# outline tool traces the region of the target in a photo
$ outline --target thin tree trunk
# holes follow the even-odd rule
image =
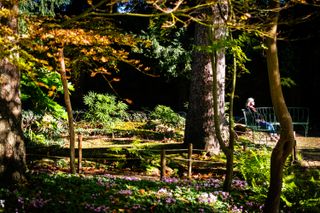
[[[212,10],[213,26],[209,33],[212,46],[216,46],[213,51],[212,58],[213,82],[213,98],[214,102],[213,106],[214,112],[214,121],[216,140],[214,144],[206,144],[207,148],[210,152],[214,154],[219,153],[220,146],[224,150],[225,154],[227,152],[226,145],[227,137],[222,137],[227,135],[228,130],[226,125],[225,112],[225,71],[226,73],[225,64],[225,53],[224,42],[226,38],[227,34],[227,30],[226,23],[228,11],[228,2],[225,0],[219,0],[216,5],[212,6]]]
[[[70,149],[70,165],[71,173],[76,173],[75,158],[75,134],[73,120],[72,107],[69,94],[68,85],[66,74],[64,57],[63,48],[60,48],[59,51],[59,59],[61,67],[60,72],[61,78],[63,85],[64,95],[64,99],[66,106],[68,117],[69,129]]]
[[[234,156],[234,145],[235,141],[234,122],[233,115],[234,101],[234,97],[236,85],[237,71],[237,64],[235,54],[233,54],[233,65],[232,84],[232,88],[230,98],[229,120],[229,132],[230,134],[229,141],[230,139],[228,148],[225,152],[225,153],[227,160],[226,171],[226,175],[223,187],[224,191],[230,191],[231,189],[232,182],[233,178]]]
[[[26,182],[25,174],[26,168],[26,157],[24,140],[22,128],[21,104],[20,93],[20,73],[17,66],[13,63],[18,63],[18,52],[11,51],[10,55],[0,58],[0,185],[21,184]],[[15,35],[10,35],[11,39],[9,46],[16,45],[17,41],[15,40],[18,30],[18,22],[17,18],[18,14],[18,1],[0,1],[0,8],[8,9],[11,13],[10,16],[6,17],[2,16],[0,19],[0,23],[7,25],[12,30]]]
[[[281,129],[280,138],[272,152],[271,159],[270,180],[270,184],[267,199],[266,198],[264,212],[271,213],[278,213],[280,206],[280,199],[282,184],[284,166],[287,158],[291,154],[294,144],[294,135],[292,121],[290,114],[288,110],[284,99],[280,82],[280,77],[278,57],[277,44],[277,29],[278,19],[279,15],[278,8],[280,8],[280,0],[271,1],[272,7],[275,11],[271,12],[271,20],[269,33],[269,37],[266,38],[265,43],[267,50],[266,52],[270,90],[272,102],[274,107],[277,118],[279,120]]]

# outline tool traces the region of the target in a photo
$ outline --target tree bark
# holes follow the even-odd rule
[[[234,171],[233,172],[234,162],[234,149],[235,137],[233,113],[234,105],[234,97],[236,85],[237,71],[237,64],[236,59],[237,61],[235,54],[233,54],[233,63],[232,84],[232,88],[230,96],[230,100],[229,119],[229,131],[230,135],[229,140],[229,144],[227,148],[225,149],[223,148],[227,160],[226,165],[226,173],[224,182],[223,186],[223,190],[228,192],[231,190]]]
[[[220,129],[224,123],[224,107],[225,63],[224,50],[223,48],[211,51],[209,50],[212,45],[212,41],[216,41],[223,38],[225,30],[220,25],[223,21],[220,12],[215,4],[214,8],[206,8],[199,11],[200,16],[204,17],[208,20],[201,20],[205,23],[212,25],[209,27],[199,23],[195,23],[195,36],[194,34],[196,50],[194,50],[192,68],[192,77],[190,83],[190,93],[187,118],[186,119],[185,137],[184,142],[186,145],[192,143],[197,148],[205,148],[206,151],[212,154],[218,154],[220,151],[220,145],[216,135],[214,119],[214,103],[216,103],[218,107],[218,120],[223,122],[219,123],[218,128]],[[215,86],[217,94],[216,100],[213,96],[213,89]],[[215,69],[217,75],[213,76],[213,69]],[[217,80],[215,85],[213,80],[213,78]],[[214,61],[212,58],[212,54],[214,54]],[[214,12],[216,16],[212,16]]]
[[[226,125],[225,110],[225,48],[224,48],[227,31],[226,22],[228,14],[228,2],[225,0],[219,0],[216,5],[212,6],[212,10],[213,24],[212,31],[210,31],[211,42],[213,49],[212,59],[213,81],[213,98],[214,102],[213,106],[214,112],[214,119],[215,133],[217,140],[215,144],[206,144],[208,150],[211,150],[211,153],[218,153],[218,149],[221,147],[225,154],[228,152],[226,146],[227,137],[228,133],[228,129]]]
[[[74,129],[73,120],[72,107],[70,98],[69,94],[68,85],[66,74],[64,57],[63,48],[60,48],[59,51],[59,59],[61,68],[60,71],[61,78],[63,86],[64,94],[64,99],[66,106],[68,116],[69,130],[70,150],[70,165],[71,173],[76,173],[75,158],[75,133]]]
[[[26,181],[25,175],[26,167],[26,156],[24,140],[22,128],[21,104],[20,93],[20,73],[18,67],[13,63],[17,63],[18,56],[18,52],[11,51],[10,55],[6,55],[2,58],[0,58],[0,185],[20,184]],[[18,9],[18,1],[0,1],[0,8],[5,8],[11,11],[10,17],[1,17],[0,23],[8,26],[12,31],[10,46],[18,44],[15,36],[17,36],[18,25],[17,21]],[[9,35],[5,36],[8,38]]]
[[[295,143],[294,139],[294,135],[292,121],[290,114],[288,110],[284,99],[280,82],[280,77],[278,57],[277,44],[277,28],[279,13],[277,10],[274,10],[271,15],[270,29],[268,33],[269,37],[265,38],[265,44],[267,48],[266,55],[267,59],[268,73],[271,97],[276,116],[280,124],[281,130],[280,134],[280,138],[272,152],[271,159],[270,180],[270,184],[267,199],[266,198],[264,212],[271,213],[278,213],[280,206],[280,199],[282,184],[284,166],[287,158],[291,153]],[[277,9],[280,8],[280,0],[272,1],[271,2],[272,9]]]
[[[190,93],[187,117],[186,122],[185,135],[184,142],[187,146],[190,143],[194,144],[194,147],[199,148],[204,148],[206,144],[210,143],[211,144],[215,143],[214,129],[213,114],[213,104],[212,87],[213,89],[212,73],[211,58],[207,51],[200,49],[207,48],[209,44],[208,32],[208,28],[200,24],[196,23],[195,26],[195,45],[202,48],[194,51],[193,57],[192,68],[192,77],[190,83]]]

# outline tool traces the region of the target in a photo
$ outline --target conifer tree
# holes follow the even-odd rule
[[[8,1],[2,0],[0,3],[0,25],[1,39],[0,72],[0,184],[17,184],[24,183],[26,180],[25,176],[26,166],[26,156],[21,123],[22,118],[21,113],[20,84],[20,73],[17,65],[18,59],[18,1]]]

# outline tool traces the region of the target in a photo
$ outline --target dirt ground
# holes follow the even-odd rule
[[[305,137],[301,135],[296,135],[297,147],[297,154],[299,162],[303,167],[307,167],[320,168],[320,137]],[[110,140],[110,138],[98,137],[99,138],[84,139],[82,147],[85,148],[94,148],[111,147],[115,146],[119,147],[125,147],[129,146],[132,142],[132,138],[122,138],[114,140]],[[277,143],[270,140],[268,133],[260,133],[264,135],[260,135],[258,132],[257,138],[255,135],[255,143],[263,144],[267,144],[269,146],[273,146]],[[250,138],[252,138],[252,132],[246,132],[245,135]],[[150,143],[158,143],[155,141],[146,140]],[[68,142],[66,142],[67,147],[69,147]],[[144,141],[141,142],[144,143]]]
[[[320,138],[318,137],[298,137],[296,138],[297,144],[297,150],[298,154],[300,154],[302,158],[301,164],[303,165],[301,166],[314,167],[319,167],[320,169]]]
[[[320,137],[305,137],[298,135],[300,136],[296,136],[297,147],[296,147],[298,159],[301,166],[305,167],[309,167],[320,168]],[[276,143],[273,141],[267,140],[268,136],[260,136],[260,138],[256,138],[255,143],[263,144],[267,144],[269,146],[273,147]]]
[[[309,167],[320,168],[320,137],[305,137],[300,134],[296,134],[297,149],[297,156],[300,164],[304,167]],[[270,140],[270,137],[268,133],[254,133],[254,140],[253,137],[252,132],[248,131],[245,132],[246,137],[247,137],[254,141],[254,143],[261,144],[265,144],[271,147],[275,146],[276,142]]]

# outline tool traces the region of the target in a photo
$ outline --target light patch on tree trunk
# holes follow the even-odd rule
[[[20,93],[19,89],[20,85],[20,73],[17,64],[19,55],[17,50],[19,49],[17,45],[18,41],[18,1],[0,1],[0,6],[10,11],[10,16],[1,17],[1,24],[2,24],[11,29],[12,31],[4,32],[6,37],[10,39],[10,45],[5,43],[4,44],[3,48],[9,50],[0,58],[0,185],[4,185],[24,183],[26,180],[24,176],[26,169],[26,158],[23,137],[23,133],[21,125],[21,108]]]

